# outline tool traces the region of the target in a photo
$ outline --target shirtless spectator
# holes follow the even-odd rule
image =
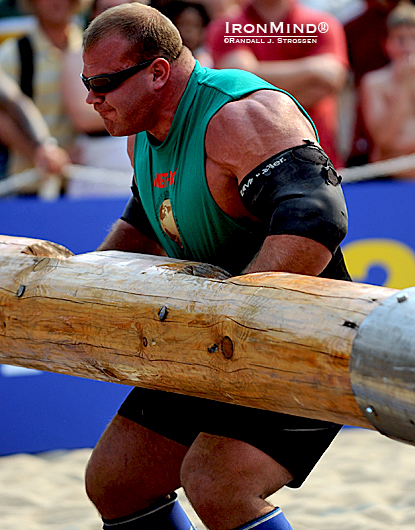
[[[372,162],[400,156],[415,153],[415,6],[411,4],[402,4],[395,8],[388,17],[387,22],[388,33],[385,48],[391,61],[387,66],[368,73],[362,78],[361,87],[362,111],[366,127],[371,137],[373,147],[369,157]],[[394,175],[400,178],[415,178],[415,169]]]
[[[357,94],[362,77],[369,72],[383,67],[390,62],[384,47],[387,34],[386,20],[390,12],[396,7],[400,0],[366,0],[366,7],[363,12],[348,22],[344,27],[348,46],[350,66],[353,73],[353,81],[351,85],[353,97]],[[355,115],[355,129],[352,133],[350,151],[347,162],[347,167],[369,163],[370,139],[363,120],[360,100],[356,100],[354,106],[348,111]]]

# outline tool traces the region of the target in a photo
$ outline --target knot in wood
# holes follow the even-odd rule
[[[225,336],[222,341],[221,345],[221,349],[222,353],[226,359],[231,359],[233,356],[234,350],[234,346],[232,341],[229,336]]]

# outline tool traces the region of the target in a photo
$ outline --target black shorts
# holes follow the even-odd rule
[[[190,447],[200,432],[227,437],[243,441],[259,449],[270,456],[293,474],[294,478],[287,486],[294,488],[299,488],[340,430],[342,425],[283,414],[176,394],[168,392],[135,387],[130,393],[118,411],[120,415],[183,445]]]

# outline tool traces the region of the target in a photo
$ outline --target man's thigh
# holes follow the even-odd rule
[[[287,415],[264,410],[251,408],[166,392],[140,388],[134,388],[120,408],[119,413],[157,433],[188,447],[192,445],[200,433],[204,433],[239,440],[259,449],[272,458],[291,473],[295,477],[288,485],[292,487],[299,487],[311,471],[327,448],[335,437],[341,426],[330,423]]]
[[[115,518],[135,512],[147,507],[156,500],[169,494],[180,487],[180,470],[182,462],[188,448],[117,414],[104,432],[92,453],[86,472],[86,486],[88,494],[104,518]]]

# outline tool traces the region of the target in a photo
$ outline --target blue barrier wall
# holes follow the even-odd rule
[[[126,386],[57,374],[19,369],[0,365],[0,455],[22,452],[37,452],[62,448],[93,447],[104,429],[129,391]],[[51,203],[30,199],[13,199],[0,201],[0,234],[31,237],[60,243],[77,254],[92,251],[100,244],[116,218],[122,213],[126,200],[72,201],[63,199]]]
[[[0,455],[18,452],[36,452],[61,448],[92,447],[126,395],[129,389],[123,386],[56,374],[0,366]],[[415,238],[414,227],[415,183],[373,182],[361,184],[349,184],[344,187],[349,212],[350,226],[343,248],[350,271],[356,281],[399,288],[415,285]],[[112,223],[121,213],[126,201],[122,199],[89,201],[78,201],[63,199],[50,203],[27,199],[9,199],[0,201],[0,234],[41,238],[59,243],[76,253],[84,253],[94,250],[104,238]]]

